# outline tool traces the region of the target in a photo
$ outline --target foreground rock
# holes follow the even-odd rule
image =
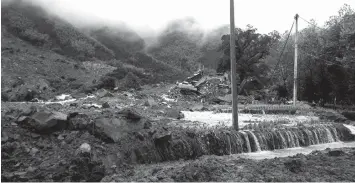
[[[97,93],[96,95],[100,98],[107,97],[113,97],[114,95],[108,91],[104,89],[100,89]]]
[[[95,120],[93,131],[94,131],[94,135],[103,140],[109,142],[119,142],[119,140],[129,134],[134,134],[132,133],[146,128],[149,128],[150,124],[149,120],[143,117],[138,113],[135,110],[127,108],[129,109],[124,109],[118,112],[119,116],[112,118],[99,118]]]
[[[30,117],[24,116],[20,117],[17,121],[19,125],[39,133],[49,133],[55,131],[66,129],[68,126],[68,116],[65,114],[58,112],[41,111],[35,113],[31,116]]]
[[[184,117],[184,115],[180,110],[176,109],[172,108],[174,109],[167,109],[166,112],[167,117],[173,118],[176,119],[183,119]]]

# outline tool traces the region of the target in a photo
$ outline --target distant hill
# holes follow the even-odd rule
[[[187,19],[180,20],[174,21],[168,25],[162,33],[158,36],[157,40],[157,44],[148,49],[148,53],[156,58],[183,70],[191,72],[195,70],[197,66],[197,62],[198,58],[202,56],[199,46],[202,40],[203,35],[202,31],[198,29],[194,29],[194,21]]]
[[[143,39],[136,33],[134,31],[123,25],[120,27],[107,26],[100,28],[91,27],[93,28],[87,28],[90,36],[94,38],[104,45],[105,46],[114,52],[117,59],[122,59],[126,58],[130,56],[130,53],[140,52],[144,49],[145,45],[145,43]]]
[[[174,67],[162,62],[143,53],[144,46],[144,41],[135,33],[128,29],[121,29],[110,27],[92,28],[88,32],[77,28],[66,21],[56,16],[49,14],[40,7],[28,4],[21,1],[10,1],[10,3],[2,4],[1,10],[2,18],[1,70],[2,68],[1,84],[2,100],[7,101],[17,101],[30,100],[34,98],[41,98],[46,99],[56,94],[60,94],[64,92],[70,93],[84,91],[90,91],[99,86],[97,82],[109,76],[118,84],[127,74],[132,73],[141,78],[143,84],[147,83],[178,80],[186,76],[186,73]]]
[[[85,60],[96,58],[102,60],[114,59],[114,53],[106,47],[96,40],[86,35],[76,28],[67,22],[55,16],[51,16],[40,7],[30,5],[26,3],[22,3],[21,1],[13,1],[12,3],[2,7],[2,18],[2,26],[5,26],[9,33],[33,45],[51,50],[57,53],[74,59]]]
[[[221,54],[218,49],[221,44],[221,37],[229,31],[228,27],[224,26],[207,33],[205,33],[201,30],[193,19],[184,19],[171,22],[165,29],[157,38],[157,44],[148,49],[148,53],[156,58],[176,67],[190,72],[196,70],[198,64],[200,63],[208,68],[215,69],[217,68],[218,59],[220,58]]]

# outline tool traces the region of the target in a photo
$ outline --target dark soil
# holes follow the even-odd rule
[[[272,182],[325,182],[342,181],[351,182],[355,181],[355,148],[342,149],[338,156],[335,156],[327,150],[323,151],[316,151],[311,154],[306,156],[301,154],[292,157],[268,159],[259,161],[247,159],[242,159],[231,156],[205,156],[193,161],[182,161],[149,165],[144,165],[136,166],[130,170],[130,174],[127,173],[123,174],[119,173],[112,176],[106,176],[102,181],[170,181],[187,182],[191,181],[195,182],[199,181],[228,182],[226,181],[241,182],[255,182],[259,181]],[[332,153],[337,150],[331,150]]]

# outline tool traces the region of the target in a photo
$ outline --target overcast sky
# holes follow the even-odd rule
[[[74,21],[80,20],[81,23],[85,23],[101,21],[114,22],[124,21],[140,33],[154,31],[162,29],[167,22],[175,19],[187,17],[194,17],[200,24],[203,29],[207,30],[212,29],[225,24],[229,24],[229,0],[34,0],[46,5],[53,12],[64,16],[68,19]],[[309,19],[315,19],[319,25],[323,25],[326,20],[332,15],[336,15],[338,10],[346,3],[355,9],[355,0],[258,0],[235,0],[235,22],[237,27],[245,27],[248,23],[257,28],[262,33],[267,33],[276,30],[282,33],[290,28],[295,14],[297,13],[304,18]],[[306,23],[300,20],[299,27],[304,28]]]

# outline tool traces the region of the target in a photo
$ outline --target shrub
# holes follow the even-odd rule
[[[26,29],[26,30],[20,33],[20,36],[24,38],[24,39],[28,41],[32,44],[38,45],[42,45],[48,42],[49,38],[50,37],[46,34],[39,33],[39,32],[33,29]]]
[[[131,72],[129,72],[124,79],[123,78],[120,82],[119,88],[123,89],[127,89],[131,88],[136,89],[140,89],[141,87],[141,80],[135,75]]]
[[[117,79],[113,77],[109,76],[105,76],[101,78],[98,85],[97,86],[98,88],[113,89],[116,87],[116,83]]]

